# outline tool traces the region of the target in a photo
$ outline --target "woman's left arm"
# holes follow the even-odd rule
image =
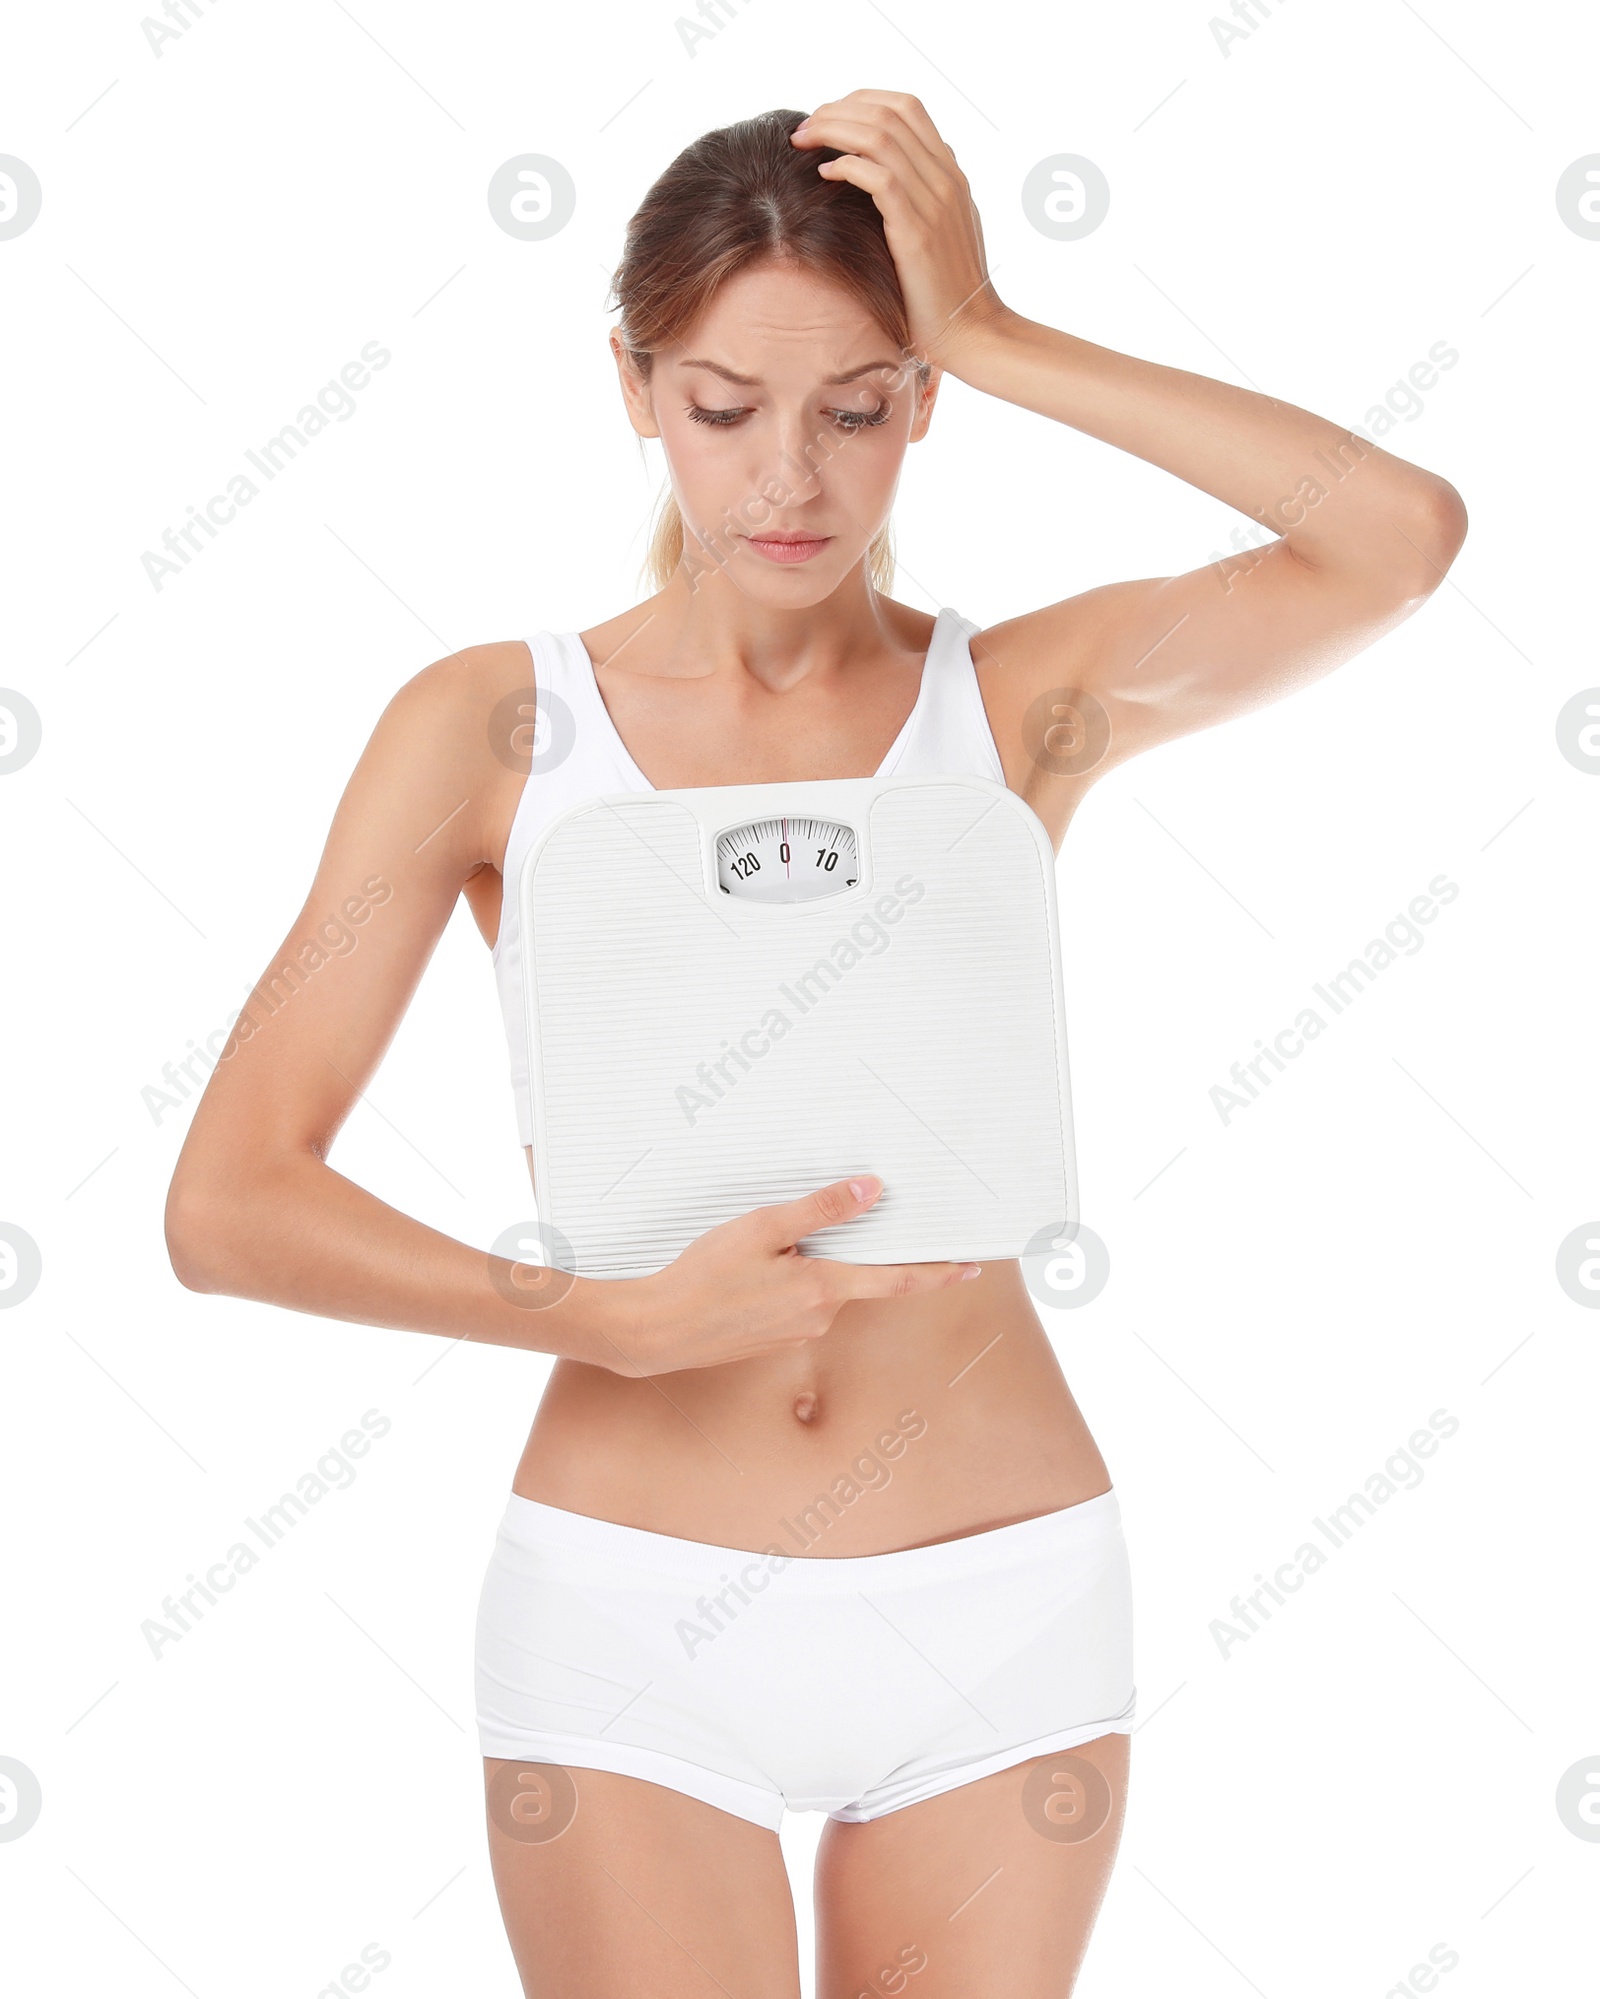
[[[1298,406],[1199,375],[1134,358],[1020,316],[999,302],[987,275],[981,228],[965,177],[917,98],[861,90],[812,114],[795,141],[840,149],[844,157],[818,165],[825,177],[849,180],[874,196],[900,278],[915,352],[974,387],[1082,431],[1145,459],[1257,521],[1278,538],[1183,574],[1108,584],[986,629],[973,643],[991,711],[1021,719],[1048,689],[1087,694],[1102,704],[1110,728],[1107,749],[1093,776],[1151,744],[1215,724],[1319,677],[1406,618],[1440,583],[1466,536],[1466,509],[1451,483]],[[1001,741],[1007,763],[1038,762],[1037,745]],[[1036,509],[1033,491],[1016,502]]]

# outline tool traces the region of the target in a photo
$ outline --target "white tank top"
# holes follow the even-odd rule
[[[590,657],[577,632],[554,634],[542,630],[526,641],[532,654],[534,684],[546,699],[545,728],[575,732],[567,755],[524,781],[504,858],[500,925],[492,954],[510,1055],[510,1070],[519,1138],[524,1147],[533,1143],[518,887],[522,863],[536,834],[555,817],[598,794],[655,790],[631,758],[601,697]],[[939,611],[931,634],[916,702],[875,776],[978,775],[1004,784],[1003,769],[981,699],[969,641],[981,628],[947,606]]]

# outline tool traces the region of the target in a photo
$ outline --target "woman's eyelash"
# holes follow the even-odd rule
[[[836,419],[844,423],[845,429],[853,431],[882,424],[891,413],[891,405],[885,402],[872,412],[854,411],[836,411],[830,412]]]
[[[828,413],[848,431],[852,432],[882,424],[891,413],[891,404],[885,403],[873,412],[833,410]],[[729,409],[709,409],[690,403],[686,412],[692,421],[726,428],[748,413],[744,407]]]

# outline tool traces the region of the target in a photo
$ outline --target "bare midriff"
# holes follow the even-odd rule
[[[1015,1262],[998,1262],[973,1281],[905,1300],[850,1302],[820,1339],[756,1359],[639,1379],[566,1359],[556,1361],[512,1485],[530,1500],[678,1538],[734,1548],[823,1557],[874,1553],[948,1540],[1071,1506],[1110,1489],[1108,1470],[1075,1403]]]

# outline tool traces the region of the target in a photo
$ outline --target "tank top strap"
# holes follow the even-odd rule
[[[948,774],[981,775],[1003,784],[1005,775],[983,703],[970,643],[981,628],[950,607],[943,607],[937,617],[923,671],[923,684],[901,752],[881,775],[918,776]]]
[[[530,770],[524,780],[505,853],[503,881],[515,881],[529,846],[541,828],[570,807],[600,794],[650,788],[623,745],[601,698],[588,655],[577,633],[556,633],[544,629],[524,639],[531,654],[537,710]],[[515,912],[506,907],[505,891],[496,954],[516,929]]]
[[[546,732],[556,735],[563,733],[559,726],[569,719],[581,723],[588,720],[588,691],[583,684],[584,677],[592,681],[592,674],[579,675],[577,669],[582,648],[570,643],[576,634],[558,634],[545,630],[531,635],[525,640],[533,660],[533,678],[539,698],[541,750]]]

